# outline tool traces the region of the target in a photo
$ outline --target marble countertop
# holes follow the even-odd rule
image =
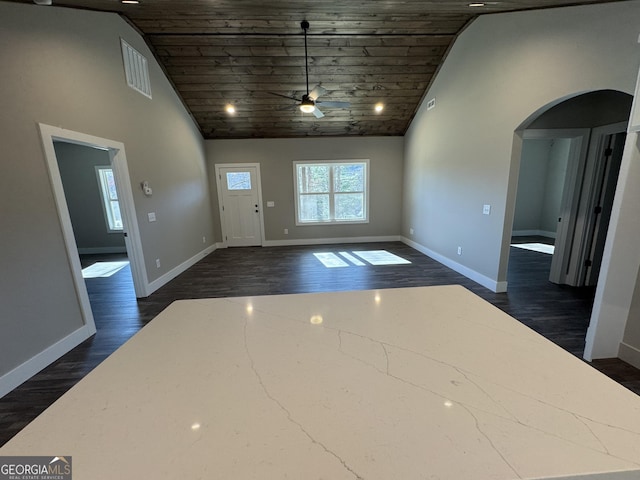
[[[1,449],[0,455],[71,455],[74,480],[179,479],[356,479],[497,480],[558,478],[640,480],[640,397],[628,391],[462,287],[448,286],[363,291],[180,301],[175,302]]]

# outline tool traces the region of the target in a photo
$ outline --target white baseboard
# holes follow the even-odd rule
[[[524,236],[539,236],[556,239],[556,232],[547,231],[539,230],[515,230],[511,233],[513,237]]]
[[[124,253],[128,253],[125,246],[120,247],[101,247],[79,248],[77,250],[80,255],[97,254],[107,254]]]
[[[619,348],[618,357],[622,360],[639,369],[640,369],[640,349],[630,345],[624,342],[621,342]]]
[[[151,294],[182,273],[202,259],[217,249],[217,243],[206,248],[202,251],[172,269],[157,279],[151,282],[147,286],[147,295]]]
[[[367,243],[386,242],[401,241],[401,236],[368,236],[366,237],[355,237],[333,238],[302,239],[286,240],[264,240],[262,246],[266,247],[273,246],[286,246],[309,245],[337,244],[346,243]]]
[[[52,345],[33,357],[2,376],[0,379],[0,398],[1,398],[49,365],[95,334],[95,329],[87,325],[85,325]]]
[[[502,293],[507,291],[507,281],[498,282],[452,260],[429,249],[420,244],[405,237],[401,237],[401,241],[406,244],[444,265],[472,280],[496,293]]]

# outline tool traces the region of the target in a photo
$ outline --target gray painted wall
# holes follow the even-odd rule
[[[514,234],[522,231],[526,235],[531,231],[541,231],[541,214],[543,207],[549,157],[552,141],[548,139],[530,139],[523,142],[522,154],[518,187],[518,191],[515,209],[513,228]]]
[[[214,171],[214,164],[231,163],[259,163],[261,167],[262,188],[264,208],[265,239],[269,241],[287,241],[363,237],[400,236],[403,166],[403,139],[399,137],[343,137],[337,138],[282,139],[214,140],[205,142],[210,173]],[[313,226],[295,226],[293,167],[293,160],[345,160],[349,159],[370,159],[370,220],[369,224]],[[217,198],[216,178],[211,174],[212,197]],[[266,201],[275,201],[275,208],[266,208]],[[216,239],[222,241],[221,233],[217,230]],[[283,233],[285,228],[289,230],[288,236]],[[219,215],[215,217],[219,229]]]
[[[436,253],[498,283],[505,282],[509,240],[512,224],[519,165],[519,146],[516,141],[517,158],[512,162],[514,147],[514,132],[529,119],[563,100],[591,90],[611,89],[629,93],[633,91],[638,68],[637,36],[640,19],[640,5],[634,1],[611,4],[483,16],[474,21],[456,41],[405,137],[405,170],[403,212],[403,235]],[[482,204],[492,204],[491,216],[482,215]],[[426,100],[437,98],[436,108],[426,111]],[[455,248],[463,246],[463,256],[457,256]]]
[[[453,259],[465,269],[493,280],[498,287],[506,285],[509,237],[512,229],[522,138],[519,132],[541,113],[563,101],[585,92],[607,89],[632,94],[636,83],[640,54],[637,42],[640,20],[640,4],[636,2],[618,2],[606,4],[484,16],[474,21],[459,37],[429,90],[405,138],[405,171],[403,209],[403,234],[446,259]],[[638,234],[637,209],[638,187],[637,151],[634,138],[627,142],[615,208],[609,235],[585,352],[588,359],[616,355],[627,318],[629,292],[640,288],[635,284],[638,264],[628,260],[640,258],[640,244],[630,240]],[[492,204],[492,215],[482,216],[482,204]],[[427,112],[426,102],[436,97],[436,108]],[[456,245],[463,245],[465,254],[456,257]],[[414,228],[415,235],[409,235],[409,228]]]
[[[0,90],[0,143],[3,149],[0,164],[0,244],[2,274],[0,278],[0,376],[29,360],[82,326],[82,319],[64,244],[38,128],[41,123],[122,142],[125,146],[148,277],[150,282],[203,250],[202,237],[213,240],[213,226],[202,137],[141,37],[118,15],[4,2],[0,2],[0,57],[3,63],[2,86]],[[153,100],[147,98],[126,86],[121,54],[120,37],[148,57]],[[137,184],[149,180],[154,190],[153,197],[145,197]],[[158,221],[154,223],[144,221],[149,211],[156,212]],[[155,268],[155,258],[162,258],[162,269]]]
[[[640,369],[640,282],[640,269],[636,278],[636,288],[634,292],[624,334],[623,341],[626,348],[622,347],[620,352],[626,354],[621,357]]]
[[[560,212],[561,202],[565,184],[565,180],[571,143],[571,139],[555,139],[552,142],[546,167],[546,174],[544,186],[544,192],[542,208],[540,218],[540,228],[542,231],[555,232],[558,222],[558,217]]]
[[[555,238],[557,226],[557,220],[561,203],[570,145],[570,139],[527,139],[523,141],[517,197],[515,208],[513,227],[514,233],[521,232],[530,232],[524,234],[538,234]]]
[[[96,170],[97,166],[111,167],[109,152],[103,150],[64,142],[54,142],[54,146],[64,190],[66,200],[72,224],[77,247],[80,253],[90,253],[126,251],[123,233],[108,232]]]

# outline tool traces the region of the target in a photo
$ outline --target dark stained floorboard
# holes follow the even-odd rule
[[[581,356],[593,301],[594,289],[557,286],[547,281],[552,256],[511,247],[508,281],[509,293],[496,294],[400,242],[385,243],[308,246],[230,248],[217,250],[147,298],[136,300],[129,267],[109,278],[88,280],[87,285],[98,333],[0,400],[0,446],[7,441],[172,302],[181,299],[208,298],[409,287],[454,284],[461,284],[574,355]],[[313,256],[313,252],[334,252],[385,249],[412,262],[408,265],[371,266],[327,269]],[[640,371],[616,359],[594,362],[593,366],[640,395]],[[118,256],[92,256],[82,258],[83,267],[103,259],[118,260]]]

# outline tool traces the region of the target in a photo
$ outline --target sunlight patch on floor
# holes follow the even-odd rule
[[[82,272],[83,278],[104,278],[109,277],[113,275],[129,264],[129,261],[119,261],[117,262],[97,262],[90,266],[83,269]]]
[[[385,250],[377,250],[373,251],[357,251],[351,252],[359,257],[369,263],[373,265],[389,265],[410,264],[411,262],[407,260],[389,252]]]
[[[314,253],[313,255],[327,268],[333,268],[348,267],[349,265],[339,257],[335,254],[330,252],[324,252],[320,253]]]
[[[342,258],[331,252],[322,252],[313,254],[326,268],[337,268],[353,266],[364,266],[368,264],[377,266],[382,265],[392,265],[409,264],[412,262],[384,250],[377,250],[375,251],[358,251],[348,252],[344,251],[339,253]],[[345,262],[346,259],[349,263]]]
[[[553,254],[555,249],[554,245],[551,245],[539,243],[524,243],[520,244],[511,244],[512,247],[520,248],[522,249],[539,252],[547,254]]]

